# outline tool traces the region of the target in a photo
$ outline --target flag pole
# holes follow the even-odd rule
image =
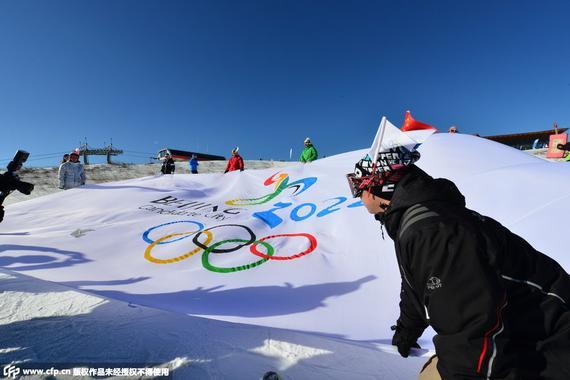
[[[375,150],[371,159],[373,163],[372,168],[372,173],[375,173],[377,165],[377,157],[379,152],[381,148],[383,138],[385,130],[386,122],[387,120],[385,116],[383,116],[380,123],[378,132],[377,133],[375,137],[374,142],[378,141],[376,147],[373,146],[370,148]],[[378,137],[378,139],[375,138]]]
[[[380,151],[382,143],[385,130],[386,123],[387,119],[384,115],[381,120],[380,127],[379,137],[378,142],[373,158],[374,162],[376,162],[378,154]]]

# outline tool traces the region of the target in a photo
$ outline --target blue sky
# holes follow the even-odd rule
[[[85,139],[95,148],[111,142],[128,153],[116,159],[125,162],[148,162],[149,155],[164,147],[195,150],[228,156],[232,147],[238,145],[245,159],[288,159],[290,147],[297,158],[304,138],[310,136],[322,156],[369,147],[382,115],[386,115],[396,126],[402,123],[405,111],[410,108],[415,118],[445,130],[453,123],[464,133],[488,135],[549,129],[556,120],[560,127],[570,127],[570,1],[245,1],[239,0],[171,1],[56,1],[0,0],[0,164],[3,168],[18,148],[31,152],[29,166],[56,166],[60,153],[74,149]]]

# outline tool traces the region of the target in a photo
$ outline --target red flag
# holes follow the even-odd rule
[[[435,128],[427,124],[418,121],[413,118],[410,111],[408,110],[405,115],[405,119],[403,124],[401,128],[401,131],[406,132],[417,130],[432,130],[439,131]]]

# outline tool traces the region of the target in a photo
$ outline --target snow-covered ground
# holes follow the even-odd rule
[[[400,358],[390,346],[371,346],[291,331],[224,322],[166,312],[94,296],[57,284],[36,279],[0,269],[0,364],[12,363],[24,369],[43,362],[46,367],[72,368],[74,363],[97,367],[141,367],[145,366],[169,368],[173,379],[258,379],[267,371],[277,371],[285,379],[414,379],[426,358]]]

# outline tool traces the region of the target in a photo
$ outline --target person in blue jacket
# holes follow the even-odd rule
[[[198,162],[197,155],[193,153],[192,157],[189,162],[190,167],[192,175],[193,174],[198,174],[198,168],[199,164]]]

